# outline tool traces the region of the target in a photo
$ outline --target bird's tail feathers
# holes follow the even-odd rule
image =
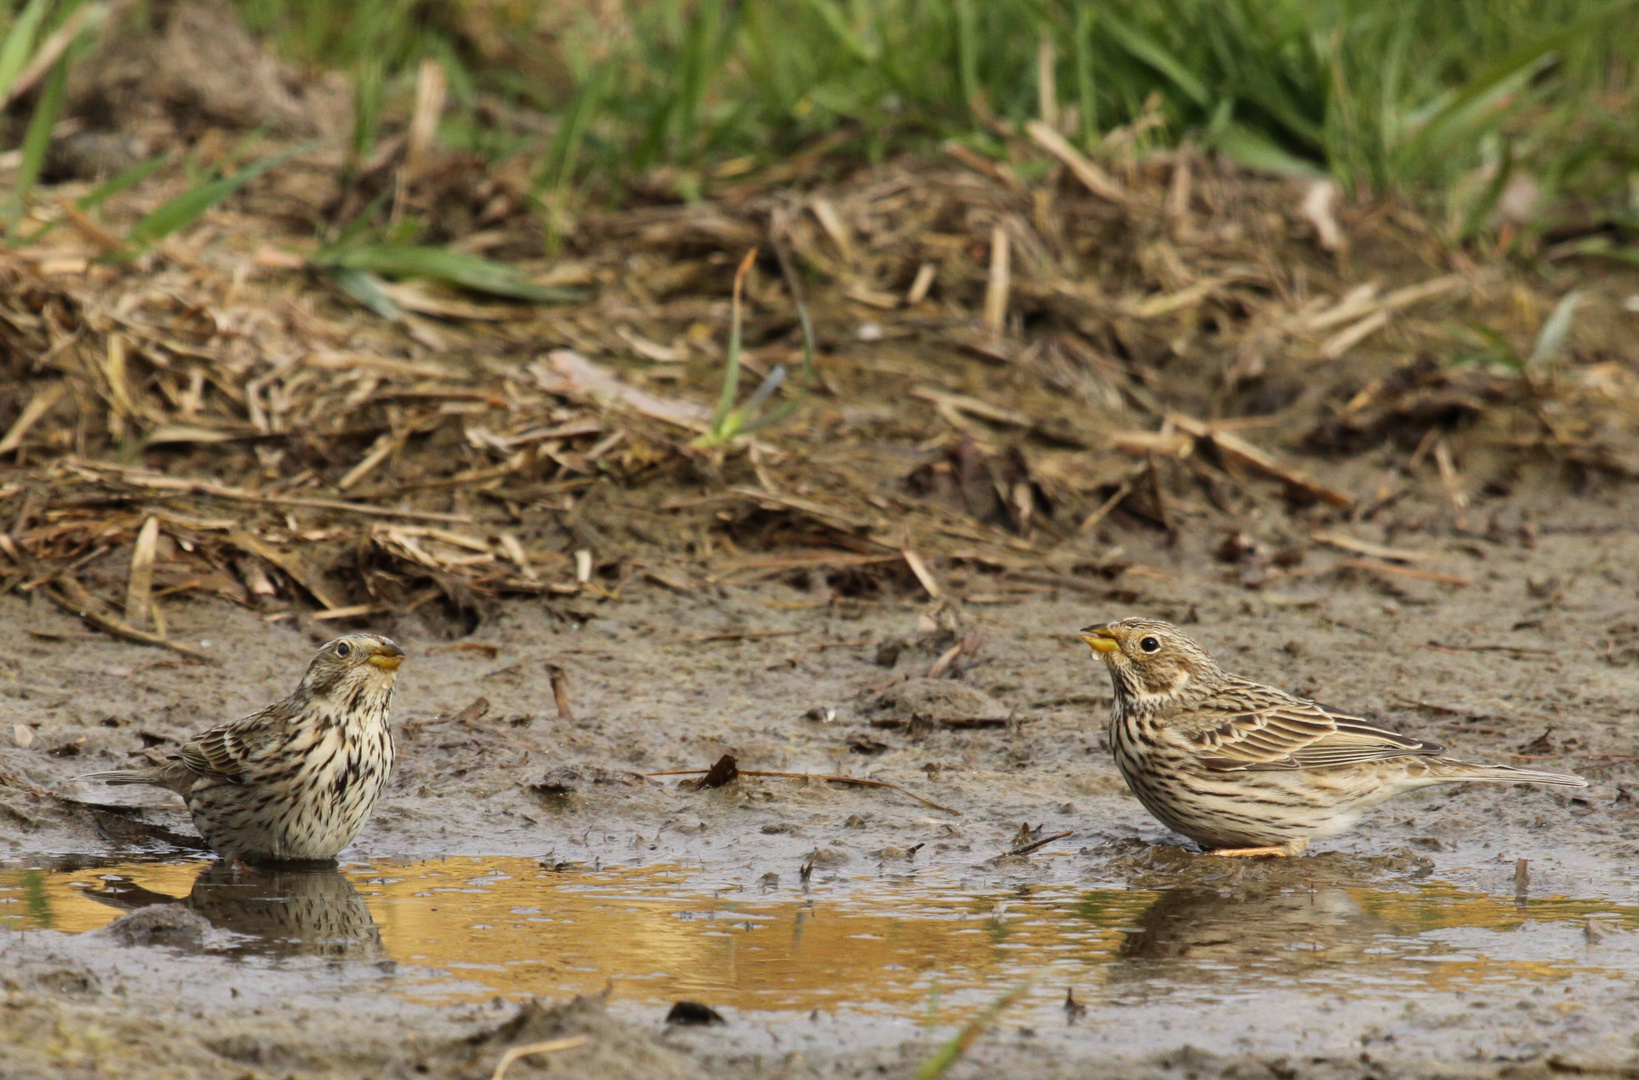
[[[1449,759],[1437,759],[1430,764],[1434,766],[1436,776],[1443,780],[1463,782],[1487,782],[1533,784],[1573,787],[1588,787],[1588,781],[1576,775],[1521,769],[1499,765],[1486,765],[1456,761]]]
[[[113,770],[80,775],[74,779],[78,781],[89,782],[102,782],[113,786],[130,785],[161,785],[162,781],[150,772],[141,770]]]

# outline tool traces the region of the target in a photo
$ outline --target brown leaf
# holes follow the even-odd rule
[[[739,772],[736,758],[730,754],[725,754],[710,768],[706,774],[698,783],[698,788],[716,788],[721,787],[737,779]]]

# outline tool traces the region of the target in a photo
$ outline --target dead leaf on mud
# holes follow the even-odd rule
[[[739,775],[736,758],[730,754],[725,754],[706,771],[705,775],[697,780],[687,780],[680,782],[679,787],[686,787],[692,789],[712,789],[721,787],[737,779]]]
[[[1517,752],[1521,755],[1546,755],[1554,753],[1556,748],[1551,736],[1555,729],[1553,726],[1548,726],[1541,734],[1519,747]]]

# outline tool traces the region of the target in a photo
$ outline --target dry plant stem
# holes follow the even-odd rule
[[[691,639],[697,643],[735,642],[757,640],[800,635],[805,632],[800,630],[789,631],[746,631],[730,632],[700,636]]]
[[[65,382],[59,381],[49,384],[35,393],[11,427],[0,441],[0,457],[13,452],[20,447],[29,430],[67,395],[69,387]]]
[[[1311,540],[1358,554],[1376,558],[1402,562],[1419,562],[1435,557],[1432,553],[1393,548],[1348,536],[1340,533],[1325,531],[1311,532]]]
[[[1344,508],[1352,506],[1355,500],[1350,496],[1313,480],[1301,471],[1280,462],[1271,455],[1235,436],[1204,421],[1183,414],[1173,413],[1167,417],[1176,428],[1196,438],[1208,439],[1225,457],[1270,476],[1325,502]]]
[[[573,722],[574,718],[568,692],[567,676],[563,669],[555,665],[549,665],[548,669],[550,685],[553,693],[555,706],[559,720],[566,722]]]
[[[424,167],[427,156],[434,142],[438,125],[447,100],[447,78],[443,65],[432,57],[422,59],[418,72],[415,101],[409,130],[405,162],[401,174],[406,182],[418,178]],[[396,206],[395,219],[401,212],[402,206]]]
[[[1469,586],[1473,584],[1472,580],[1460,576],[1364,559],[1350,559],[1342,561],[1337,565],[1382,574],[1406,577],[1443,584],[1462,586]]]
[[[316,612],[312,616],[315,621],[324,621],[356,618],[385,612],[390,609],[383,605],[366,603],[340,608],[327,609]]]
[[[228,541],[250,554],[276,567],[297,582],[329,611],[342,609],[347,606],[334,594],[313,569],[294,553],[281,552],[258,538],[237,528],[228,532]]]
[[[356,484],[400,449],[403,443],[402,437],[392,432],[383,432],[363,457],[336,485],[338,490],[345,491]]]
[[[1065,830],[1065,831],[1025,844],[1015,846],[1006,853],[1010,856],[1021,856],[1028,855],[1058,840],[1063,839],[1072,835],[1074,830]]]
[[[1115,180],[1096,166],[1056,130],[1039,120],[1031,120],[1025,124],[1027,134],[1039,146],[1065,165],[1092,194],[1117,204],[1124,204],[1127,200],[1126,192]]]
[[[138,643],[164,648],[203,662],[214,663],[214,658],[200,651],[132,626],[122,620],[98,611],[98,601],[70,574],[65,573],[57,578],[53,586],[48,586],[45,591],[48,598],[63,610],[110,634]]]
[[[1454,463],[1447,440],[1441,437],[1434,444],[1433,450],[1439,475],[1455,514],[1455,518],[1459,528],[1465,527],[1468,499],[1462,487],[1461,478]]]
[[[503,1080],[508,1068],[519,1058],[538,1053],[552,1053],[579,1047],[590,1041],[589,1036],[579,1035],[527,1044],[510,1048],[505,1052],[495,1068],[491,1080]]]
[[[752,770],[738,770],[738,775],[756,777],[813,780],[820,780],[858,786],[885,788],[895,790],[910,797],[923,804],[955,816],[963,816],[961,811],[943,805],[916,794],[901,786],[892,782],[836,775]],[[705,769],[685,769],[645,773],[649,777],[662,776],[703,775],[710,771]]]
[[[961,654],[964,645],[958,643],[939,656],[930,667],[925,677],[929,679],[938,679],[945,673]]]
[[[931,263],[922,263],[911,286],[906,295],[904,303],[908,306],[914,306],[923,302],[927,297],[936,279],[937,273],[937,267]]]
[[[1132,481],[1128,479],[1121,482],[1114,493],[1102,504],[1084,519],[1078,527],[1078,532],[1086,533],[1092,530],[1132,492]]]
[[[1011,266],[1009,237],[1004,227],[999,224],[992,227],[990,267],[984,304],[984,323],[993,334],[1000,335],[1005,331],[1007,312],[1011,290]]]
[[[148,620],[151,611],[153,566],[156,557],[159,522],[157,517],[150,516],[144,522],[134,545],[127,587],[125,614],[128,622],[139,627]]]
[[[1556,655],[1555,651],[1551,649],[1504,645],[1481,644],[1477,645],[1455,645],[1429,640],[1427,646],[1454,652],[1503,652],[1526,655]]]
[[[942,594],[941,589],[924,562],[914,550],[907,548],[902,550],[901,555],[909,568],[928,594],[931,599],[938,600]]]
[[[471,515],[399,510],[379,506],[356,504],[339,500],[293,496],[268,495],[209,481],[157,476],[138,470],[103,462],[77,462],[77,464],[92,471],[116,474],[123,482],[136,486],[267,505],[299,506],[369,516],[473,524]]]

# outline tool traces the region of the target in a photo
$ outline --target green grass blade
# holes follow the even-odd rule
[[[688,24],[674,118],[674,151],[681,162],[693,164],[702,150],[700,131],[702,120],[706,114],[709,90],[720,72],[720,49],[725,11],[724,0],[699,0]]]
[[[952,0],[957,34],[957,52],[959,80],[964,101],[976,119],[983,103],[978,71],[978,42],[977,17],[974,7],[974,0]]]
[[[857,59],[866,63],[876,63],[880,50],[869,44],[849,26],[844,16],[832,0],[804,0],[805,6],[817,14],[823,25],[840,44]]]
[[[565,191],[572,182],[587,130],[592,120],[603,106],[605,98],[613,86],[615,70],[611,64],[601,64],[590,73],[571,107],[561,119],[559,130],[548,149],[536,178],[534,194],[538,196],[542,190]]]
[[[744,281],[754,263],[757,252],[754,247],[742,260],[737,269],[731,291],[731,318],[723,384],[712,424],[707,433],[697,440],[697,445],[718,446],[725,444],[738,434],[745,417],[734,408],[740,372],[740,360],[742,345],[742,293]]]
[[[1160,44],[1105,9],[1102,22],[1107,32],[1125,51],[1169,80],[1195,104],[1204,109],[1212,107],[1212,96],[1205,84],[1180,60]]]
[[[346,294],[374,313],[391,321],[398,322],[404,320],[404,311],[383,291],[381,279],[364,271],[346,267],[327,267],[327,272],[332,281]]]
[[[313,148],[317,143],[309,142],[263,158],[239,170],[230,176],[199,184],[166,202],[133,225],[126,238],[129,245],[138,250],[148,247],[195,221],[214,205],[268,171]]]
[[[1271,175],[1304,178],[1318,178],[1325,175],[1324,170],[1316,163],[1290,152],[1260,132],[1227,119],[1210,132],[1210,144],[1222,154],[1246,168]]]
[[[52,131],[61,108],[67,79],[69,57],[65,55],[54,66],[35,108],[23,141],[21,162],[18,169],[15,188],[7,210],[7,222],[8,232],[14,229],[23,214],[25,202],[40,174],[50,145]]]
[[[33,53],[40,26],[50,5],[50,0],[30,0],[12,24],[0,49],[0,102],[7,101],[11,87]]]
[[[358,168],[365,162],[374,146],[380,118],[385,79],[384,64],[379,54],[373,54],[361,60],[354,81],[354,111],[351,144],[351,167]]]
[[[382,190],[325,246],[329,249],[338,250],[351,244],[360,236],[370,229],[378,214],[388,205],[394,194],[394,187],[385,185]]]
[[[758,415],[767,401],[786,381],[787,371],[784,365],[777,365],[741,407],[732,407],[738,384],[740,343],[740,318],[738,300],[740,283],[755,254],[755,250],[747,256],[737,277],[731,312],[730,350],[723,389],[711,429],[695,441],[696,447],[722,446],[737,436],[748,435],[770,428],[782,422],[794,412],[804,398],[813,376],[813,330],[808,308],[800,293],[793,291],[803,342],[803,364],[800,381],[794,394],[778,408],[765,415]],[[782,256],[782,270],[789,270]]]
[[[1029,992],[1039,979],[1039,974],[1032,974],[1014,985],[1002,995],[984,1007],[930,1057],[923,1064],[916,1074],[916,1080],[939,1080],[997,1020],[1003,1011]]]
[[[159,155],[132,166],[113,177],[77,200],[75,204],[80,210],[90,210],[148,178],[171,160],[171,155]],[[34,232],[18,241],[20,246],[35,243],[62,224],[61,220],[54,220],[46,223]]]
[[[1096,25],[1096,9],[1089,0],[1082,0],[1077,7],[1072,46],[1080,117],[1082,149],[1089,153],[1095,152],[1099,133],[1096,91],[1096,71],[1093,58],[1093,36]]]
[[[1583,257],[1609,259],[1639,268],[1639,250],[1631,247],[1619,247],[1609,236],[1596,236],[1577,244],[1574,254]]]
[[[1412,121],[1416,126],[1406,147],[1408,154],[1420,156],[1434,151],[1457,131],[1485,121],[1490,113],[1505,105],[1504,99],[1550,61],[1553,53],[1597,31],[1600,26],[1617,15],[1634,7],[1639,0],[1617,0],[1567,25],[1525,44],[1480,71],[1458,91],[1441,100]]]
[[[582,298],[578,290],[537,285],[505,263],[433,246],[389,243],[379,243],[327,248],[314,255],[311,262],[323,268],[367,272],[390,278],[424,278],[476,292],[513,299],[541,302],[567,302]]]
[[[75,202],[81,210],[91,210],[113,197],[126,191],[150,177],[174,158],[172,154],[161,154],[138,163],[117,174]]]
[[[813,377],[813,337],[810,317],[805,303],[800,298],[796,300],[803,341],[803,365],[800,379],[794,395],[766,416],[746,424],[742,428],[742,433],[753,433],[776,425],[782,422],[796,410],[805,395]],[[781,374],[780,380],[769,379],[747,403],[748,407],[754,404],[758,407],[783,381],[783,366],[777,369]]]
[[[1505,337],[1492,328],[1476,323],[1463,324],[1466,329],[1492,350],[1492,354],[1487,358],[1516,371],[1524,370],[1525,360]]]

